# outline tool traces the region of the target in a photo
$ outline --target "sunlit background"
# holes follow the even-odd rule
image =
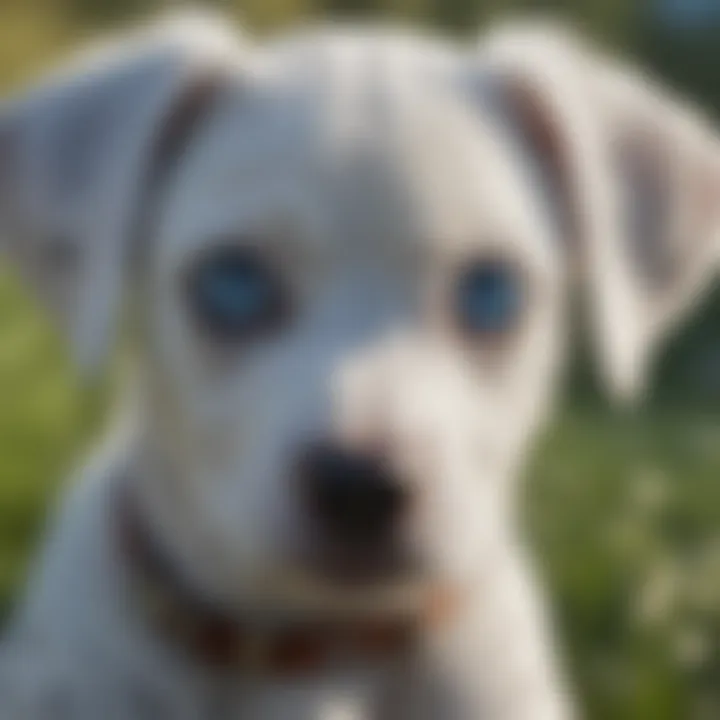
[[[526,511],[536,550],[553,597],[571,669],[589,718],[608,720],[717,720],[720,716],[720,293],[714,294],[699,317],[676,338],[657,369],[655,390],[648,405],[631,413],[607,407],[579,343],[563,414],[539,447],[528,477]],[[46,510],[70,468],[98,432],[110,395],[109,382],[83,388],[73,374],[64,350],[7,272],[0,279],[0,620],[10,608],[44,522]],[[507,11],[548,8],[573,19],[608,46],[648,66],[720,119],[720,2],[716,0],[478,0],[247,0],[228,4],[247,28],[264,33],[318,14],[387,16],[437,26],[442,32],[468,36]],[[31,78],[86,37],[167,4],[151,0],[0,0],[0,84],[6,90]]]

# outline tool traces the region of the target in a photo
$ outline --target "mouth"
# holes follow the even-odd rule
[[[423,564],[420,559],[408,551],[393,547],[379,546],[371,548],[333,545],[325,548],[306,563],[309,571],[328,584],[347,587],[351,589],[369,588],[421,582],[425,574]]]
[[[305,616],[313,616],[327,618],[359,619],[379,615],[386,616],[390,615],[407,616],[415,615],[424,604],[428,589],[424,583],[408,579],[403,581],[376,583],[344,583],[328,580],[326,577],[300,570],[284,573],[277,588],[286,601],[289,599],[295,611]]]
[[[283,597],[282,608],[284,613],[307,620],[313,618],[328,622],[338,621],[343,623],[364,622],[379,619],[393,619],[417,623],[419,627],[431,627],[443,624],[455,615],[462,601],[462,589],[435,579],[411,574],[389,576],[379,581],[375,575],[372,581],[340,581],[297,567],[282,573],[273,584],[274,598]]]
[[[283,598],[283,605],[305,616],[346,619],[393,615],[414,616],[424,607],[427,595],[433,583],[422,562],[411,553],[383,545],[376,548],[356,548],[332,544],[301,554],[296,554],[294,560],[284,565],[283,569],[268,580],[269,584],[265,586],[275,598]]]

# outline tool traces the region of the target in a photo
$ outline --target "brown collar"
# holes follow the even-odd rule
[[[163,637],[206,666],[219,670],[283,677],[294,677],[317,673],[348,663],[374,664],[397,658],[412,650],[425,623],[437,623],[448,616],[452,604],[447,597],[434,596],[425,617],[393,617],[355,621],[319,621],[261,627],[259,623],[242,621],[206,600],[185,581],[150,531],[128,491],[118,498],[116,515],[121,548],[127,559],[133,575],[133,590],[145,615]]]

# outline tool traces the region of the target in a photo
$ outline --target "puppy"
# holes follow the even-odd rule
[[[500,28],[469,49],[397,32],[325,28],[254,46],[215,19],[193,16],[163,20],[92,53],[42,87],[6,104],[0,116],[0,234],[3,250],[67,333],[79,366],[90,374],[108,356],[123,308],[132,344],[134,400],[121,427],[73,485],[4,643],[0,687],[2,720],[194,720],[374,718],[384,720],[560,720],[572,716],[572,706],[516,519],[517,476],[535,434],[550,412],[571,331],[569,309],[581,292],[607,386],[622,399],[641,395],[654,349],[709,283],[716,267],[720,161],[718,143],[700,117],[668,94],[560,30],[532,25]]]

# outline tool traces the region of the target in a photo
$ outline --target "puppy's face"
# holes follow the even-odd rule
[[[720,149],[701,119],[654,86],[553,29],[517,27],[495,33],[470,53],[400,36],[333,31],[250,50],[222,25],[192,21],[163,23],[120,42],[85,73],[76,69],[0,112],[0,221],[4,246],[69,335],[78,360],[87,367],[105,353],[124,288],[131,287],[137,319],[142,407],[142,481],[137,489],[157,531],[195,581],[223,600],[293,608],[342,609],[350,599],[390,598],[375,591],[473,583],[513,545],[513,478],[548,407],[567,335],[568,285],[585,290],[600,367],[611,388],[626,395],[640,388],[655,346],[713,275],[718,256],[715,209],[720,181]]]
[[[144,282],[146,397],[155,449],[167,464],[156,492],[187,541],[208,556],[202,564],[243,593],[298,573],[322,582],[384,583],[421,579],[468,579],[506,539],[509,478],[520,459],[552,385],[561,332],[562,267],[549,209],[542,205],[512,146],[453,84],[451,68],[432,67],[439,76],[429,83],[424,53],[402,53],[413,65],[399,63],[395,45],[364,41],[353,44],[317,40],[285,57],[278,51],[257,64],[253,81],[223,93],[163,198]]]

